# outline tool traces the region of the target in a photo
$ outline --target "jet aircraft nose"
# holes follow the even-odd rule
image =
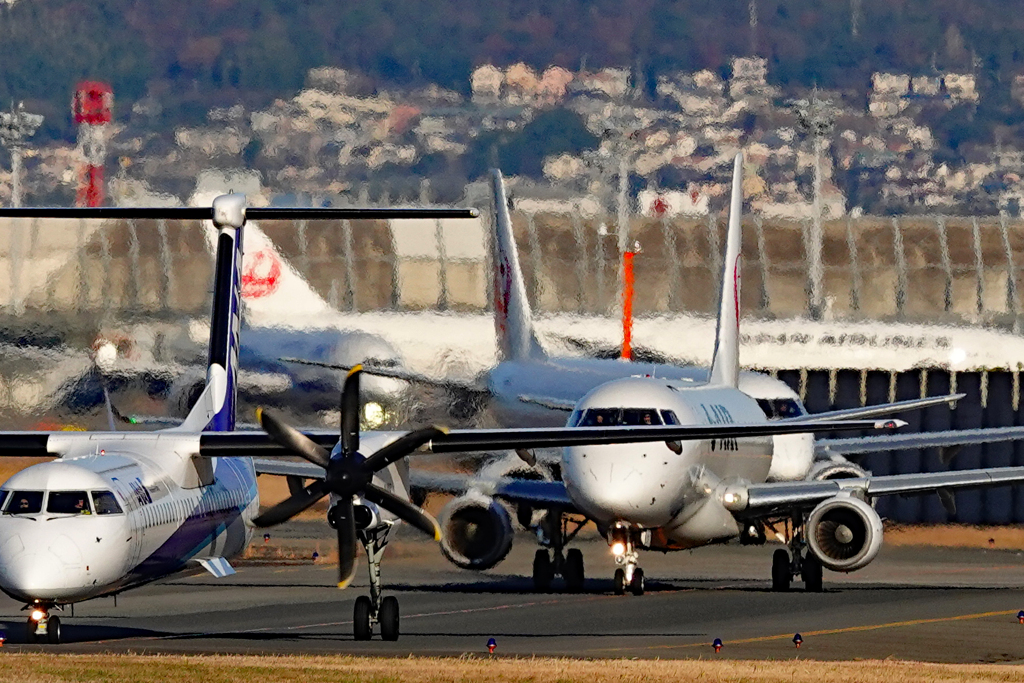
[[[668,523],[677,504],[675,497],[678,487],[671,486],[673,469],[666,458],[656,457],[650,445],[596,446],[567,448],[563,460],[563,480],[575,504],[591,518],[602,523],[626,521],[643,526],[660,526]]]

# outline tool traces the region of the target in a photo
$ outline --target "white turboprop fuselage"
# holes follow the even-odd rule
[[[153,434],[124,434],[124,438],[100,441],[84,435],[68,435],[70,448],[61,460],[34,465],[12,476],[0,489],[5,496],[0,521],[0,589],[17,601],[65,604],[114,593],[175,573],[202,571],[205,563],[227,560],[243,552],[252,537],[250,522],[259,509],[255,472],[250,458],[208,458],[210,484],[201,486],[200,475],[185,454],[198,446],[198,435],[168,439],[158,455],[153,453]],[[79,509],[67,505],[85,493],[85,504]],[[20,507],[26,497],[30,505]],[[217,564],[206,568],[216,572]]]
[[[562,454],[562,476],[569,496],[580,511],[603,528],[626,525],[636,531],[651,531],[648,547],[661,550],[682,549],[736,537],[741,531],[736,519],[720,502],[722,490],[732,485],[766,481],[772,467],[773,441],[771,437],[699,440],[667,444],[661,441],[643,444],[568,447]],[[655,424],[670,421],[669,413],[683,425],[754,424],[768,420],[754,399],[733,388],[650,378],[630,378],[604,384],[581,399],[569,422],[571,426],[589,426],[621,409],[627,423],[651,415]]]

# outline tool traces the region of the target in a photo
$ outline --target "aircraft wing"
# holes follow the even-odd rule
[[[281,476],[292,476],[304,479],[325,479],[326,469],[309,462],[286,460],[275,458],[254,458],[253,463],[257,474],[265,474]]]
[[[654,442],[671,442],[724,438],[741,438],[784,434],[850,430],[891,429],[905,426],[905,422],[897,420],[871,421],[840,421],[823,423],[780,420],[751,424],[586,427],[580,428],[469,429],[445,431],[424,445],[418,452],[445,453],[564,447],[570,446]],[[176,440],[196,438],[199,455],[210,457],[262,457],[295,455],[261,431],[205,432],[199,433],[177,432],[0,432],[0,456],[44,457],[61,455],[82,441],[90,443],[106,440],[113,442],[140,439],[153,440],[154,445],[161,439]],[[306,436],[319,445],[331,449],[339,441],[336,429],[301,430]],[[398,439],[407,432],[382,432]]]
[[[445,389],[490,395],[490,391],[474,382],[451,379],[438,379],[422,374],[399,368],[374,367],[370,365],[360,365],[363,374],[400,380],[406,382]],[[319,367],[346,372],[350,372],[355,366],[350,366],[283,356],[279,361]]]
[[[856,408],[809,414],[793,418],[787,418],[781,421],[821,422],[856,419],[868,419],[878,417],[945,404],[953,405],[967,394],[960,393],[942,396],[928,397],[901,401],[892,403],[873,405]]]
[[[575,408],[576,402],[566,399],[524,394],[516,397],[521,402],[540,406],[552,410],[558,410],[567,412],[571,412]]]
[[[1024,467],[1008,467],[949,471],[936,473],[918,473],[818,481],[787,482],[752,484],[738,490],[728,487],[724,495],[732,497],[723,504],[739,516],[762,516],[774,512],[813,508],[820,502],[844,493],[862,496],[868,499],[891,495],[918,495],[930,493],[950,493],[960,489],[983,488],[1024,483]]]
[[[440,493],[460,494],[471,490],[514,503],[526,502],[542,507],[557,507],[569,512],[575,511],[575,507],[562,481],[543,481],[504,477],[493,479],[484,479],[472,474],[428,471],[419,469],[410,469],[409,487]]]
[[[968,445],[1000,442],[1024,439],[1024,426],[1011,427],[967,429],[860,437],[827,439],[820,439],[815,442],[816,457],[825,457],[837,455],[851,458],[881,451],[935,448],[943,449],[945,454],[942,461],[947,462],[961,446]]]

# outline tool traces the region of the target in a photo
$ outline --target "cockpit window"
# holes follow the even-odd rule
[[[807,413],[799,401],[791,398],[778,398],[776,399],[757,399],[757,403],[766,416],[769,420],[798,417]]]
[[[679,420],[674,411],[670,410],[660,410],[665,425],[680,425]]]
[[[10,500],[4,514],[35,514],[40,512],[42,508],[43,495],[43,491],[15,491],[10,495]]]
[[[4,501],[5,502],[9,492],[5,490],[0,490],[0,508],[4,507],[3,506]]]
[[[92,496],[95,509],[97,514],[101,515],[112,514],[121,514],[122,510],[113,493],[109,491],[93,491]]]
[[[85,491],[51,491],[48,498],[47,505],[47,512],[55,514],[92,514],[87,495]]]
[[[636,409],[628,408],[622,410],[622,424],[629,426],[660,425],[662,420],[655,409]]]
[[[585,410],[578,425],[585,427],[628,426],[661,425],[663,420],[656,409],[626,408],[622,409],[616,408],[594,408]]]
[[[578,410],[574,410],[571,414],[567,423],[567,427],[574,427],[578,426],[585,411]]]

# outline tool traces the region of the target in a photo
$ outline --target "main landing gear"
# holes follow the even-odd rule
[[[563,553],[565,545],[575,537],[586,523],[586,519],[571,518],[554,509],[546,514],[537,529],[538,538],[542,545],[551,545],[551,552],[544,548],[536,550],[532,572],[534,587],[537,592],[548,592],[556,575],[562,575],[567,592],[578,592],[582,590],[585,578],[584,560],[581,550],[573,548]]]
[[[773,553],[772,572],[772,591],[777,592],[784,592],[789,591],[793,579],[798,577],[803,581],[806,592],[823,592],[823,568],[819,559],[806,549],[802,517],[794,517],[791,521],[793,530],[790,535],[789,550],[779,548]]]
[[[61,622],[59,617],[48,614],[54,606],[41,603],[33,603],[23,608],[30,611],[26,626],[26,642],[31,643],[40,643],[61,644]]]
[[[628,591],[636,596],[643,595],[645,588],[644,575],[643,571],[638,565],[639,556],[637,551],[638,539],[636,531],[628,526],[617,524],[608,532],[608,540],[615,558],[616,565],[621,565],[616,570],[614,576],[614,591],[616,595],[623,595]]]
[[[354,604],[353,627],[355,640],[362,641],[371,640],[374,622],[379,625],[381,638],[386,641],[397,641],[399,637],[399,625],[400,617],[398,600],[393,596],[383,597],[380,574],[380,564],[392,526],[388,524],[373,530],[362,530],[358,533],[368,559],[370,583],[370,596],[359,596]]]

